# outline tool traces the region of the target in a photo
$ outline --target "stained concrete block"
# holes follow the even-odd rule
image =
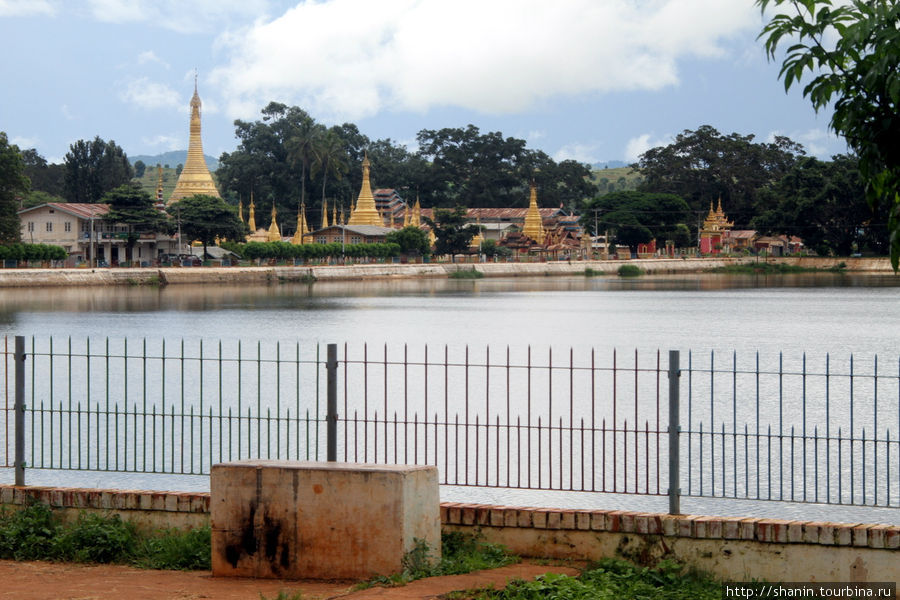
[[[210,476],[211,490],[212,569],[214,576],[240,576],[268,578],[358,579],[402,571],[402,556],[414,548],[416,539],[426,542],[435,561],[440,558],[440,515],[437,468],[428,466],[381,465],[341,463],[249,460],[213,465]]]

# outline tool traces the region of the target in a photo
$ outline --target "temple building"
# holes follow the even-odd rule
[[[186,162],[178,179],[174,190],[167,203],[170,204],[183,198],[199,194],[221,198],[206,164],[203,153],[201,134],[201,102],[197,88],[197,80],[195,75],[195,88],[193,96],[190,102],[191,109],[189,147]]]
[[[700,252],[703,254],[720,254],[723,248],[726,232],[734,227],[734,223],[727,220],[723,212],[721,198],[719,198],[717,210],[713,210],[713,204],[711,200],[709,212],[700,230]]]

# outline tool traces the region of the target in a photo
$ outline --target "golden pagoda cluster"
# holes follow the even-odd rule
[[[734,227],[734,222],[728,221],[724,214],[722,206],[721,196],[718,201],[718,206],[714,211],[713,206],[713,202],[711,201],[708,215],[704,221],[702,228],[703,231],[723,231]]]

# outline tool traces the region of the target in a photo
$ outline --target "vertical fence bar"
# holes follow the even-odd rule
[[[676,350],[669,350],[669,412],[668,433],[669,455],[669,514],[680,514],[680,449],[679,445],[680,419],[679,415],[680,409],[680,380],[681,373],[679,365],[680,361],[680,352]]]
[[[15,421],[15,461],[14,465],[16,486],[25,486],[25,358],[25,336],[15,336],[15,399],[14,403]]]
[[[327,344],[327,360],[326,364],[327,374],[327,461],[332,462],[336,462],[337,458],[337,371],[338,366],[337,359],[337,344]]]

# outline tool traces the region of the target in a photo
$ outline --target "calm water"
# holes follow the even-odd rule
[[[329,343],[358,342],[461,347],[482,347],[586,348],[652,351],[678,349],[706,353],[713,349],[727,353],[798,356],[805,352],[813,356],[856,357],[865,362],[876,353],[895,369],[900,351],[900,277],[889,275],[806,274],[782,276],[646,276],[638,279],[596,278],[489,279],[472,281],[416,280],[278,285],[264,287],[212,286],[172,286],[165,288],[79,288],[0,291],[0,332],[6,335],[174,339],[275,340]],[[601,498],[551,492],[524,492],[449,488],[442,491],[443,499],[513,504],[602,507],[665,510],[664,498]],[[99,473],[57,473],[30,471],[29,482],[118,487],[176,487],[180,489],[208,489],[208,478],[180,477],[147,482],[147,477]],[[784,504],[752,505],[730,500],[710,508],[705,499],[683,499],[684,511],[736,514],[785,514]],[[820,515],[835,520],[855,519],[900,522],[897,510],[863,511],[826,507]],[[809,515],[811,506],[796,507],[797,515]]]

